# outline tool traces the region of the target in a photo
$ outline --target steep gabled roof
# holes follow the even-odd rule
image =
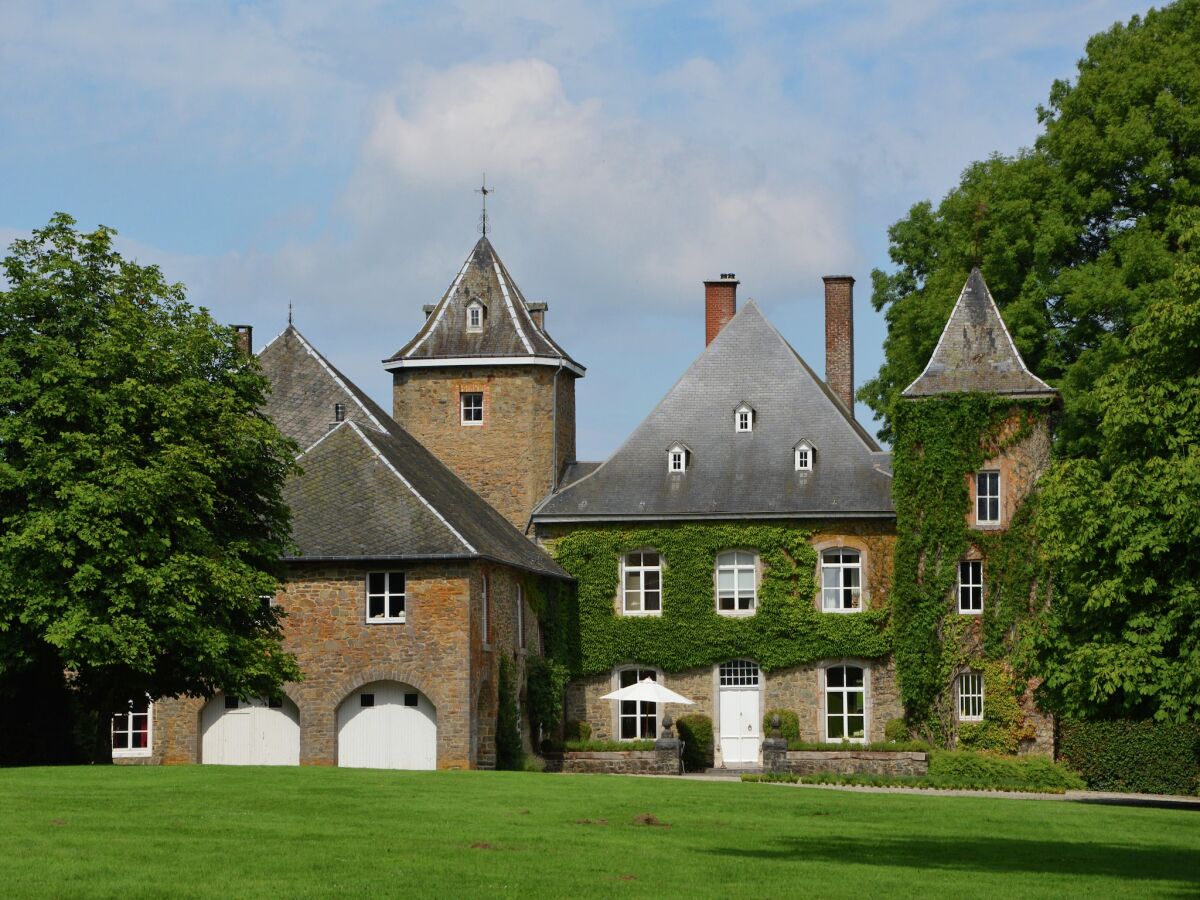
[[[924,372],[902,392],[902,396],[911,398],[958,392],[984,392],[1001,394],[1051,396],[1057,392],[1030,372],[1016,348],[979,269],[973,268],[963,288]]]
[[[769,322],[752,300],[732,319],[612,457],[544,501],[532,514],[535,521],[627,520],[650,519],[893,516],[889,458]],[[686,473],[668,473],[665,447],[682,440],[692,451]],[[795,471],[793,448],[804,437],[819,445],[811,472]],[[744,400],[757,411],[751,432],[736,432],[730,410]]]
[[[303,474],[290,478],[283,493],[293,513],[294,560],[485,558],[540,574],[569,577],[550,557],[521,534],[326,359],[291,325],[259,354],[262,369],[274,387],[264,410],[288,436],[307,447],[298,458]],[[345,405],[345,422],[333,424],[334,403]]]
[[[443,297],[433,308],[422,327],[408,343],[383,363],[387,369],[476,360],[513,363],[562,365],[575,374],[582,375],[586,369],[575,361],[536,323],[525,298],[486,236],[478,241]],[[469,331],[467,327],[467,307],[474,301],[481,302],[487,313],[481,330]]]

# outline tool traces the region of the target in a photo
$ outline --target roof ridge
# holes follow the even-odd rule
[[[332,366],[303,336],[293,325],[289,325],[287,329],[293,332],[303,347],[324,369],[337,385],[349,395],[362,411],[380,431],[386,430],[380,421],[359,396],[359,391]]]

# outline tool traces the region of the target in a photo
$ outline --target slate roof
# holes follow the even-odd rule
[[[485,235],[476,244],[443,297],[432,309],[422,327],[408,343],[383,363],[386,369],[433,363],[438,360],[496,359],[557,365],[561,362],[576,375],[584,375],[585,368],[569,356],[534,320],[530,307],[545,309],[545,304],[529,304]],[[467,307],[473,300],[482,303],[486,312],[482,329],[476,333],[467,331]]]
[[[890,454],[883,451],[764,316],[752,299],[742,308],[610,459],[542,502],[533,514],[534,521],[631,520],[895,516],[891,497]],[[686,473],[668,473],[667,448],[680,442],[692,451]],[[795,472],[793,448],[803,439],[815,446],[813,471]],[[744,400],[756,413],[751,433],[734,432],[734,409]]]
[[[298,458],[303,473],[288,480],[283,493],[292,511],[295,552],[288,560],[485,558],[539,574],[569,577],[549,556],[521,534],[326,359],[291,325],[258,355],[264,372],[274,387],[264,409],[282,431],[306,448]],[[345,422],[333,424],[333,403],[345,403]]]
[[[1029,371],[1015,346],[979,269],[973,268],[963,288],[934,351],[923,372],[901,394],[905,397],[923,397],[956,392],[984,392],[1008,395],[1055,395],[1056,391]]]

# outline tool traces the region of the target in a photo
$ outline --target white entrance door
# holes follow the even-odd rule
[[[363,686],[350,695],[338,709],[338,766],[349,767],[431,770],[436,768],[436,710],[428,699],[414,688],[397,682],[375,682]]]
[[[246,701],[218,696],[207,704],[202,713],[201,759],[203,763],[231,765],[298,765],[300,744],[299,710],[287,697],[273,705],[260,699]]]
[[[720,743],[723,763],[726,767],[757,764],[759,760],[761,725],[759,670],[757,664],[748,660],[733,660],[720,666],[719,711]]]

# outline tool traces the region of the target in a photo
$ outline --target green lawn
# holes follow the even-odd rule
[[[186,767],[87,767],[0,770],[0,895],[61,897],[389,895],[486,896],[864,897],[895,896],[1016,897],[1190,895],[1200,891],[1200,812],[1112,807],[1056,801],[866,794],[754,784],[515,773],[403,773],[359,770]],[[667,826],[634,824],[642,813],[651,813]]]

